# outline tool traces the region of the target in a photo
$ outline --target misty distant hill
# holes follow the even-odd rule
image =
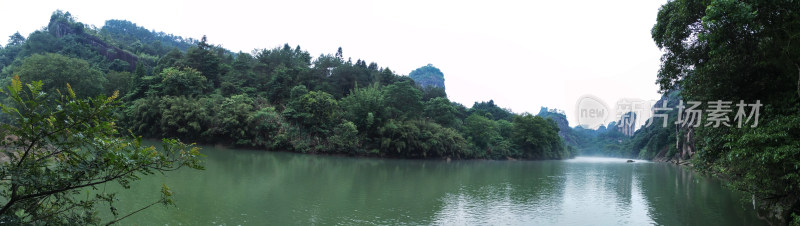
[[[431,86],[443,89],[445,89],[444,76],[442,72],[431,64],[427,65],[419,68],[412,71],[409,75],[414,81],[422,87],[426,87]]]

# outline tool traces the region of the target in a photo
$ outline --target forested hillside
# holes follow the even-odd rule
[[[67,12],[56,11],[52,16],[48,26],[31,34],[26,38],[19,34],[12,35],[7,45],[0,49],[1,82],[6,85],[15,74],[24,82],[39,80],[44,82],[43,92],[53,94],[62,91],[69,83],[80,97],[107,94],[119,89],[125,106],[115,114],[132,133],[146,137],[170,137],[189,142],[215,143],[270,150],[411,158],[565,159],[576,155],[558,135],[559,128],[555,121],[526,113],[516,114],[495,105],[493,101],[475,103],[471,108],[449,101],[442,87],[421,86],[411,78],[397,74],[388,68],[360,59],[345,58],[341,48],[334,54],[324,54],[314,57],[300,47],[286,44],[276,48],[234,53],[211,43],[204,37],[198,40],[148,30],[125,20],[109,20],[102,28],[94,28],[77,21]]]
[[[703,171],[725,174],[735,188],[748,192],[767,205],[771,216],[800,226],[800,141],[800,55],[800,3],[789,1],[672,1],[661,7],[651,34],[656,43],[665,53],[662,58],[662,67],[657,76],[661,91],[665,93],[680,88],[683,100],[707,102],[719,100],[763,104],[758,125],[751,125],[713,128],[708,126],[696,128],[689,134],[697,147],[692,154],[694,166]]]

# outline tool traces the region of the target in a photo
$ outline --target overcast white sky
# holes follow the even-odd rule
[[[471,107],[474,101],[494,100],[496,104],[518,113],[525,112],[537,113],[542,106],[565,110],[571,125],[575,126],[575,107],[577,99],[586,94],[593,94],[611,105],[621,98],[659,99],[655,80],[661,53],[650,37],[650,30],[654,24],[659,6],[666,0],[614,0],[608,1],[586,0],[554,1],[339,1],[309,0],[278,2],[223,1],[217,2],[193,1],[19,1],[0,0],[0,42],[5,46],[6,37],[18,31],[25,36],[47,25],[51,13],[58,9],[68,11],[81,22],[101,27],[107,19],[126,19],[146,28],[187,37],[199,38],[206,34],[210,43],[219,44],[233,51],[249,52],[254,49],[271,48],[288,43],[292,46],[299,45],[315,57],[322,53],[334,53],[341,45],[345,57],[368,60],[405,75],[415,68],[431,63],[443,71],[449,99]]]

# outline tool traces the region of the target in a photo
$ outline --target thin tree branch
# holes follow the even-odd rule
[[[130,216],[146,209],[152,206],[161,202],[163,200],[159,200],[141,208],[126,215],[120,218],[115,219],[105,224],[106,225],[110,225],[118,222]]]

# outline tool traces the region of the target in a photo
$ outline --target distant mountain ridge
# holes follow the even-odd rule
[[[109,61],[119,60],[126,63],[126,67],[122,66],[129,71],[133,71],[137,65],[138,57],[131,53],[108,43],[95,36],[88,34],[83,31],[83,27],[75,26],[64,20],[51,20],[47,30],[56,38],[62,38],[69,35],[74,35],[78,36],[78,42],[89,46],[103,56]]]
[[[36,54],[54,53],[88,61],[91,66],[104,72],[113,71],[125,71],[132,72],[141,64],[147,69],[153,68],[161,56],[174,49],[185,51],[190,47],[197,44],[199,40],[149,30],[125,20],[108,20],[103,27],[99,28],[79,22],[68,12],[55,11],[51,16],[47,26],[42,29],[33,32],[26,38],[21,34],[17,33],[10,36],[9,43],[0,49],[0,68],[8,68],[0,73],[4,76],[10,76],[12,69],[21,65],[21,60]]]

